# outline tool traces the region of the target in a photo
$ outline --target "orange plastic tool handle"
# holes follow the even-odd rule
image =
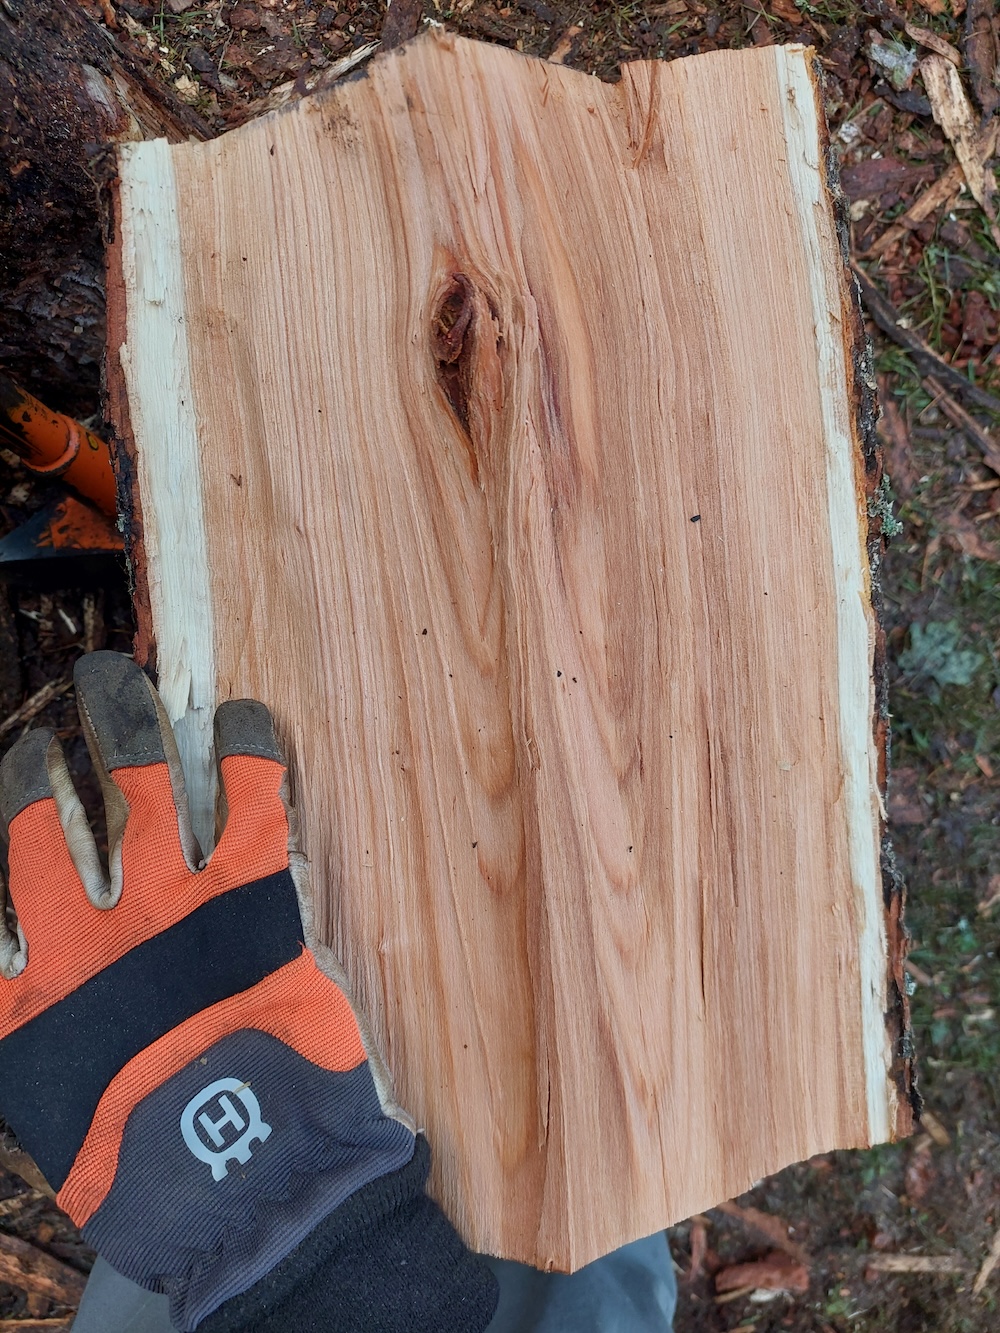
[[[5,376],[0,375],[0,435],[22,459],[27,467],[38,474],[61,477],[79,493],[93,501],[106,513],[113,516],[116,511],[116,487],[107,444],[71,417],[52,411]]]

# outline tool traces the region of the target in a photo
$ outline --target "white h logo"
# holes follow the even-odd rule
[[[224,1078],[214,1082],[200,1091],[186,1106],[181,1116],[180,1127],[186,1145],[195,1157],[210,1165],[214,1181],[219,1181],[228,1174],[228,1161],[233,1158],[243,1164],[249,1161],[253,1141],[264,1142],[272,1132],[271,1127],[262,1121],[259,1102],[247,1083],[233,1078]],[[214,1119],[208,1113],[209,1104],[215,1099],[223,1114]],[[227,1144],[224,1132],[229,1127],[238,1136]],[[195,1126],[196,1115],[199,1124],[214,1148],[202,1138]],[[230,1093],[237,1098],[244,1114],[235,1105]]]

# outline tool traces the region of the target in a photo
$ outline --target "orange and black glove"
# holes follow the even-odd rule
[[[320,1330],[324,1333],[477,1333],[488,1324],[496,1302],[495,1282],[485,1265],[469,1253],[423,1189],[429,1162],[427,1145],[393,1099],[387,1074],[362,1035],[338,966],[312,938],[309,910],[290,867],[286,776],[267,709],[252,700],[224,703],[215,716],[215,743],[228,816],[217,847],[204,865],[190,831],[175,740],[157,695],[140,669],[127,657],[103,651],[80,659],[75,674],[82,725],[105,796],[111,859],[105,872],[55,734],[39,729],[21,738],[0,764],[0,808],[9,837],[10,897],[17,923],[0,938],[0,1109],[90,1244],[124,1277],[169,1297],[171,1322],[179,1329],[222,1333]]]

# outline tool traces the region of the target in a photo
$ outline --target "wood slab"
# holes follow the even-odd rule
[[[110,263],[110,368],[145,656],[178,728],[194,800],[211,808],[211,715],[218,700],[251,694],[271,705],[290,754],[322,934],[340,954],[399,1086],[435,1150],[434,1191],[474,1247],[565,1270],[747,1189],[757,1178],[816,1152],[883,1141],[909,1129],[897,895],[880,874],[885,708],[873,675],[879,643],[869,559],[881,550],[868,502],[878,478],[862,331],[840,244],[811,52],[781,46],[626,66],[619,85],[435,30],[380,58],[345,84],[205,144],[140,143],[122,151],[118,231]]]

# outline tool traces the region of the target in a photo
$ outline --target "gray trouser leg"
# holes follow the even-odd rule
[[[570,1275],[543,1273],[522,1264],[493,1259],[488,1260],[500,1283],[500,1304],[487,1333],[671,1333],[676,1299],[676,1282],[665,1235],[661,1232],[626,1246]],[[168,1298],[146,1292],[121,1276],[101,1258],[97,1259],[71,1333],[175,1333],[168,1319]]]
[[[665,1233],[661,1232],[623,1247],[571,1275],[543,1273],[512,1261],[487,1259],[500,1284],[500,1303],[487,1333],[671,1333],[676,1299],[676,1281]]]
[[[100,1257],[96,1261],[82,1299],[78,1314],[72,1326],[72,1333],[176,1333],[168,1319],[168,1297],[147,1292],[119,1274]]]

